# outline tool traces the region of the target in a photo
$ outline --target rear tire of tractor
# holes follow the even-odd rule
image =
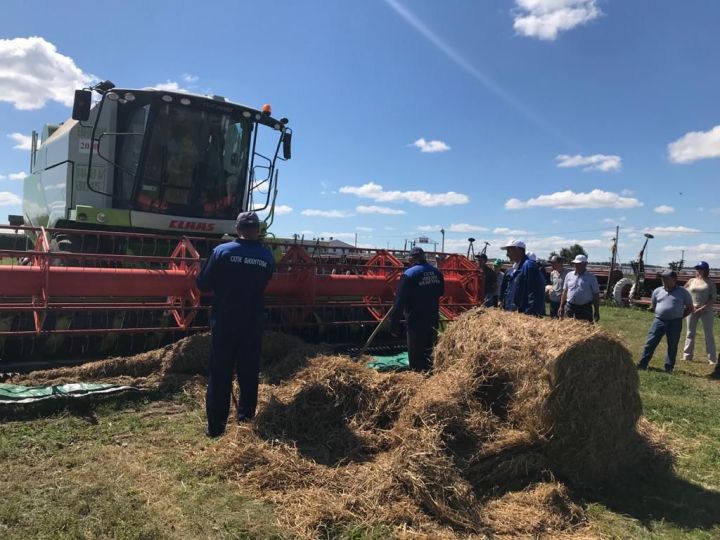
[[[622,278],[613,286],[613,299],[617,306],[628,307],[636,284],[631,278]]]

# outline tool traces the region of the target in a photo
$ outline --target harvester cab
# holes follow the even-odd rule
[[[274,119],[269,104],[257,110],[230,102],[220,96],[204,96],[154,89],[119,89],[107,80],[89,89],[76,91],[72,119],[57,126],[46,125],[39,146],[37,136],[33,137],[31,171],[24,184],[24,221],[27,226],[61,229],[175,233],[217,237],[234,233],[234,222],[238,213],[250,209],[267,212],[267,227],[272,220],[277,178],[277,161],[291,157],[291,131],[286,118]],[[276,132],[273,152],[261,153],[257,142]],[[100,97],[93,103],[94,94]]]

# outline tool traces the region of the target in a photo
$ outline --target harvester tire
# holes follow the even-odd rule
[[[622,278],[614,285],[612,294],[614,302],[619,306],[628,307],[636,284],[632,278]]]

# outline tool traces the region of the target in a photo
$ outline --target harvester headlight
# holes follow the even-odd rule
[[[242,116],[246,118],[250,118],[251,117],[251,113],[248,111],[243,111]]]
[[[106,98],[111,101],[116,101],[119,99],[119,95],[116,93],[114,92],[110,92],[106,94]]]
[[[98,212],[96,216],[96,218],[97,222],[101,223],[105,223],[107,220],[107,215],[102,212]]]
[[[129,102],[131,102],[135,100],[136,99],[134,94],[128,92],[124,94],[124,99]]]
[[[191,104],[191,100],[188,98],[181,98],[180,101],[181,104],[187,106],[188,106]]]
[[[169,103],[173,101],[173,100],[172,96],[168,95],[163,95],[161,99],[165,102]]]
[[[87,215],[84,213],[78,213],[77,216],[77,220],[80,221],[87,221]]]

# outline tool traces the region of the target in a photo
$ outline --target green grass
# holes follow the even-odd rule
[[[179,395],[129,402],[111,402],[86,410],[67,411],[47,417],[0,423],[0,539],[50,538],[211,539],[289,538],[288,534],[278,529],[272,506],[246,497],[234,484],[211,472],[212,444],[203,435],[204,420],[202,406],[193,398]],[[712,369],[706,362],[680,362],[671,376],[658,369],[640,373],[645,416],[668,432],[669,441],[678,453],[677,474],[659,474],[641,481],[630,479],[602,492],[576,494],[587,508],[593,530],[609,538],[672,539],[681,538],[720,539],[720,382],[704,378]],[[653,316],[645,311],[603,308],[601,325],[622,335],[637,361]],[[351,524],[326,533],[329,538],[372,540],[389,537],[388,529],[366,529]],[[662,368],[665,345],[659,347],[650,367]],[[701,338],[697,358],[704,358]],[[720,323],[715,333],[720,338]]]

